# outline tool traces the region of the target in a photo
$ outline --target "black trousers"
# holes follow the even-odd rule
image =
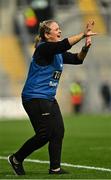
[[[21,162],[29,155],[34,151],[40,148],[49,142],[49,147],[48,145],[50,164],[50,168],[56,168],[60,167],[61,158],[62,142],[64,134],[64,128],[63,119],[60,111],[59,106],[56,100],[52,101],[51,101],[44,99],[32,99],[32,100],[27,102],[23,102],[23,104],[24,108],[28,115],[35,132],[35,135],[26,141],[24,144],[15,154],[16,159]]]

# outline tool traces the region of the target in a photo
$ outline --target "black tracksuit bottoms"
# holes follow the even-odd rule
[[[16,158],[19,162],[21,162],[29,155],[36,150],[40,148],[46,144],[47,143],[49,143],[48,148],[49,152],[50,166],[51,169],[55,169],[59,167],[60,167],[61,158],[62,142],[64,134],[64,128],[63,119],[60,111],[59,106],[56,100],[52,101],[50,101],[46,99],[32,99],[32,100],[25,102],[23,102],[23,106],[29,117],[32,125],[34,129],[35,133],[35,135],[26,141],[20,149],[14,154]]]

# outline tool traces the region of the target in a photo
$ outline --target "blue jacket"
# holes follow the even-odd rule
[[[83,63],[83,61],[79,60],[77,56],[77,54],[74,54],[66,51],[71,48],[71,45],[69,43],[67,38],[63,40],[58,42],[40,42],[35,50],[34,54],[33,55],[28,74],[27,79],[24,86],[22,93],[22,98],[24,102],[33,98],[42,98],[52,100],[54,100],[59,81],[63,68],[63,64],[73,64],[78,65]]]
[[[25,101],[29,100],[33,98],[42,98],[52,100],[55,98],[56,92],[58,85],[59,81],[63,68],[63,59],[62,54],[55,54],[52,63],[46,66],[41,66],[37,64],[34,58],[32,58],[32,62],[31,62],[27,79],[24,87],[22,93],[22,97],[23,101]]]

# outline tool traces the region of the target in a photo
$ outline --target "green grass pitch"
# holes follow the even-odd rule
[[[24,161],[24,167],[26,172],[26,176],[15,176],[9,164],[6,159],[8,155],[16,151],[25,141],[27,139],[32,136],[34,132],[30,124],[29,120],[10,120],[2,119],[0,122],[0,179],[111,179],[111,115],[103,114],[105,115],[77,115],[79,116],[73,115],[67,116],[64,117],[65,131],[65,135],[63,144],[62,157],[62,163],[72,164],[72,167],[68,166],[68,167],[63,164],[63,168],[70,173],[66,175],[49,175],[48,172],[49,164],[45,163],[30,162]],[[35,160],[48,161],[49,159],[48,154],[47,145],[40,149],[41,150],[36,151],[30,155],[27,159]]]

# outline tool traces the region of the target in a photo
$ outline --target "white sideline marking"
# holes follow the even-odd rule
[[[95,167],[91,166],[87,166],[77,165],[66,163],[61,163],[62,166],[72,167],[76,168],[85,169],[89,169],[101,171],[111,172],[111,169],[105,168]],[[23,161],[29,162],[38,163],[45,164],[49,164],[49,161],[38,160],[32,159],[26,159]],[[7,160],[9,158],[1,156],[0,155],[0,159],[5,160]]]

